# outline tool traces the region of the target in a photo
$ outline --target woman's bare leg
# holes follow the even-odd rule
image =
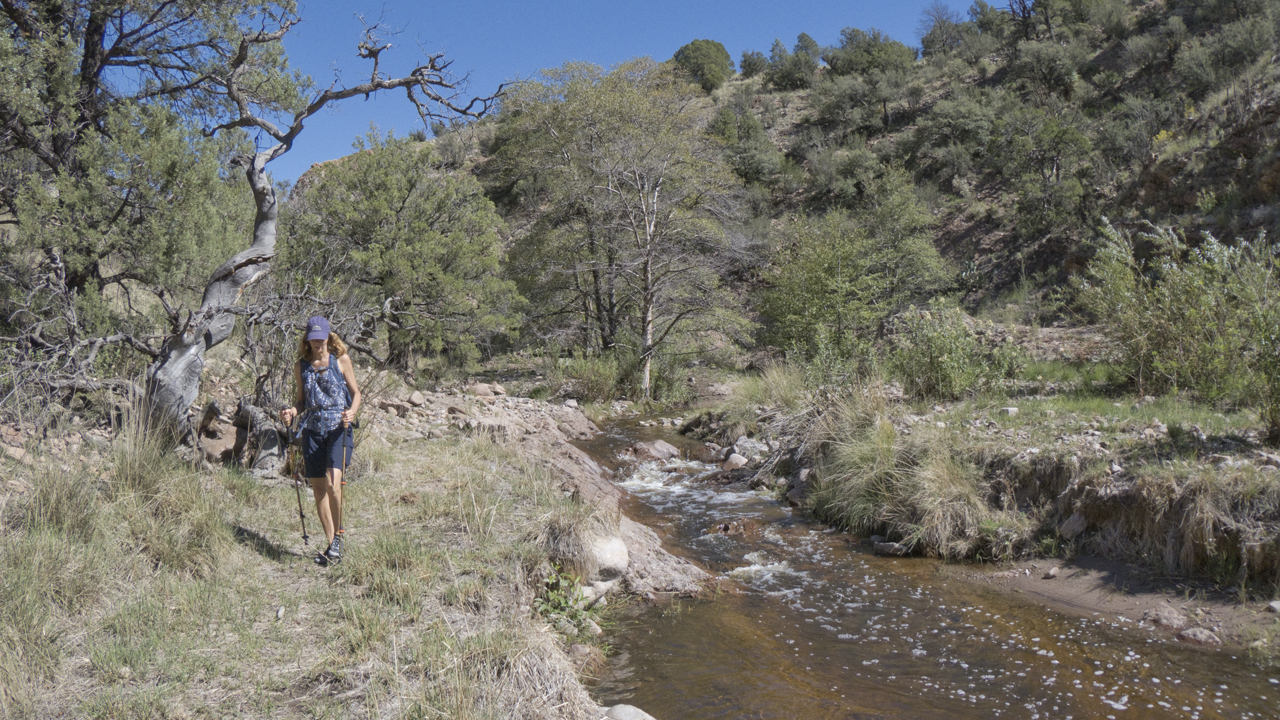
[[[326,536],[326,542],[331,543],[334,536],[336,527],[331,509],[336,504],[332,498],[330,478],[326,477],[309,478],[312,487],[317,513]]]

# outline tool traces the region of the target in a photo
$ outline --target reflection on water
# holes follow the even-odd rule
[[[1280,718],[1280,671],[1257,667],[1224,651],[1199,649],[1171,642],[1165,634],[1139,628],[1137,619],[1119,616],[1069,617],[942,579],[933,560],[874,557],[850,537],[814,525],[760,493],[701,485],[696,478],[714,469],[695,463],[648,463],[619,479],[633,493],[632,517],[666,533],[669,546],[729,580],[741,591],[710,600],[643,609],[629,629],[611,640],[619,652],[596,692],[602,704],[631,703],[659,718],[925,718]],[[644,432],[630,423],[618,423],[588,449],[607,459]],[[740,536],[705,532],[709,527],[737,521],[749,530]]]

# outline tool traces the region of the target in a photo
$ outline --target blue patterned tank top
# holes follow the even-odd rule
[[[301,361],[301,374],[307,411],[302,423],[302,428],[320,434],[325,434],[339,427],[341,414],[349,405],[349,393],[345,379],[337,365],[337,358],[330,354],[327,368],[314,369],[308,362]]]

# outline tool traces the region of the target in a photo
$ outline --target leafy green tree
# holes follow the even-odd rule
[[[993,130],[987,157],[1017,188],[1018,227],[1026,236],[1037,236],[1079,225],[1082,219],[1080,214],[1091,167],[1089,162],[1092,143],[1078,127],[1079,118],[1063,113],[1050,113],[1041,108],[1024,106],[999,117]]]
[[[316,169],[320,177],[297,192],[293,236],[285,260],[302,272],[349,278],[370,306],[381,307],[391,331],[390,360],[408,369],[416,353],[441,354],[465,361],[476,355],[478,343],[515,325],[519,300],[513,283],[500,278],[502,221],[477,180],[469,174],[444,172],[432,146],[389,134],[384,138],[372,132],[355,146],[356,153]]]
[[[838,47],[829,49],[823,57],[833,75],[865,74],[873,71],[888,72],[903,72],[915,62],[917,55],[915,50],[889,37],[877,29],[866,31],[855,28],[846,28],[841,31],[841,43]]]
[[[569,333],[572,339],[607,352],[615,352],[628,334],[636,339],[640,393],[651,396],[651,367],[662,345],[693,320],[742,323],[716,272],[730,250],[722,222],[737,215],[737,184],[723,158],[721,146],[707,134],[685,85],[668,68],[641,58],[608,71],[580,62],[543,72],[537,81],[522,84],[504,100],[494,168],[518,204],[537,214],[535,223],[512,250],[510,270],[533,305],[534,326],[543,334]]]
[[[931,240],[932,214],[916,199],[909,177],[900,171],[890,171],[877,181],[855,211],[832,211],[822,216],[802,218],[786,230],[778,270],[759,306],[767,321],[767,339],[773,344],[816,352],[819,337],[845,354],[856,352],[860,343],[869,342],[881,321],[910,300],[948,285],[951,276]]]
[[[775,39],[771,50],[768,68],[765,72],[765,81],[772,87],[779,90],[796,90],[811,87],[819,65],[820,55],[818,46],[807,34],[801,33],[793,50],[789,52],[779,39]]]
[[[708,93],[719,87],[734,74],[734,68],[730,55],[721,43],[711,40],[697,39],[678,49],[673,57],[674,62]]]
[[[744,51],[739,65],[743,78],[749,78],[754,77],[764,72],[768,67],[768,60],[763,54],[758,51]]]

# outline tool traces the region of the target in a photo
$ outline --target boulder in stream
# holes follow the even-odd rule
[[[642,710],[633,706],[627,705],[616,705],[609,708],[606,712],[606,717],[610,720],[657,720]]]

